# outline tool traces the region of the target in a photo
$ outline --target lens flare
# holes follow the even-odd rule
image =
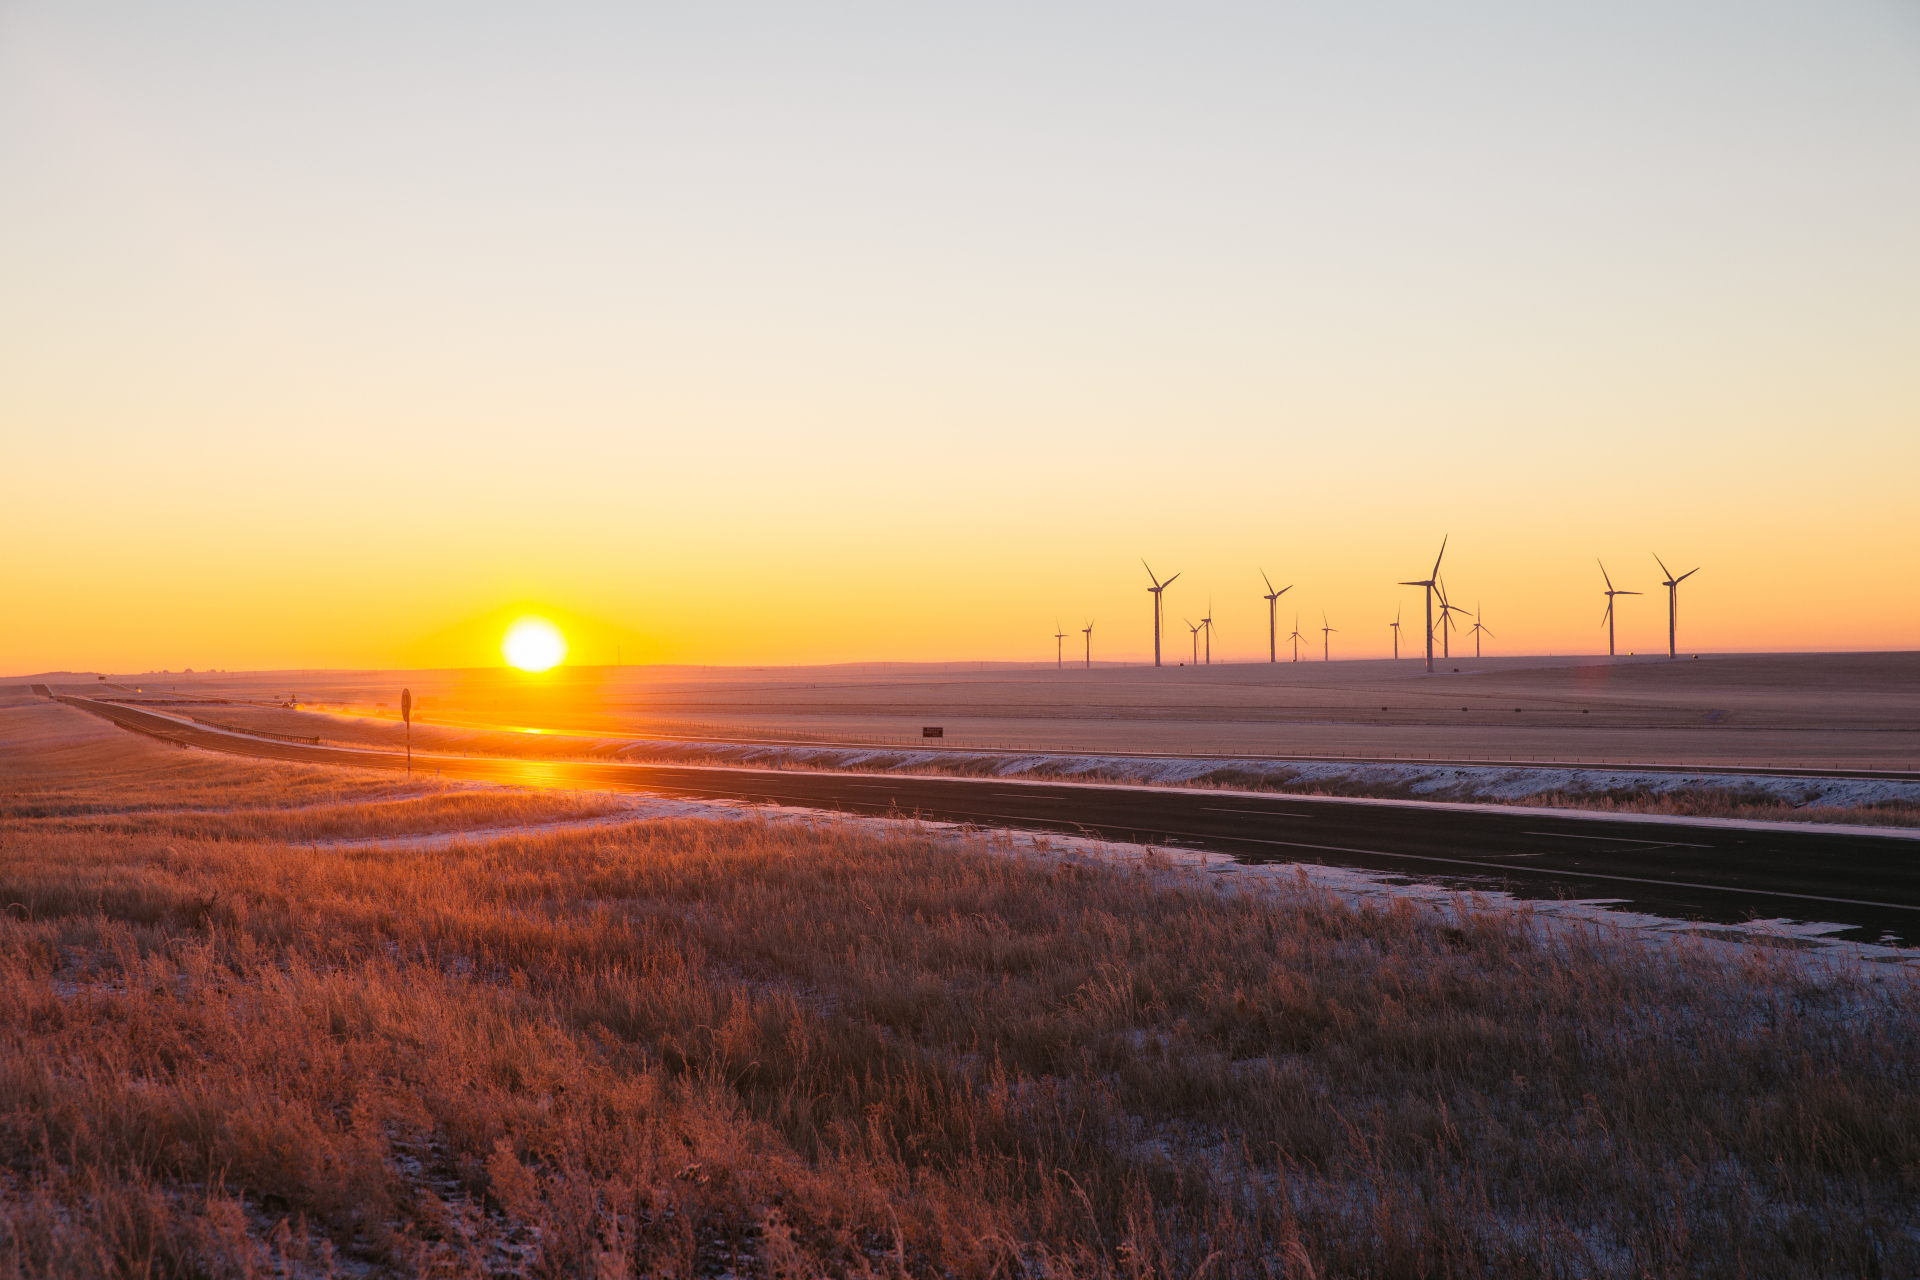
[[[502,640],[502,652],[508,664],[527,672],[543,672],[559,664],[567,654],[567,643],[559,629],[546,619],[535,616],[519,618],[509,626]]]

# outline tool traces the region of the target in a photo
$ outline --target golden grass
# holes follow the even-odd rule
[[[1248,894],[1171,873],[1014,856],[983,843],[746,823],[648,823],[415,854],[364,852],[315,857],[288,845],[65,830],[25,820],[0,831],[0,1095],[0,1274],[322,1274],[335,1267],[434,1275],[1398,1276],[1897,1275],[1920,1271],[1919,1001],[1904,974],[1811,980],[1790,961],[1708,946],[1652,951],[1599,934],[1545,937],[1525,914],[1347,906],[1301,884]]]
[[[318,841],[468,831],[600,817],[621,812],[628,806],[608,796],[398,777],[387,772],[252,761],[237,757],[185,751],[119,728],[73,708],[41,702],[0,709],[0,833],[12,832],[97,831],[216,840]]]
[[[88,831],[159,835],[206,840],[273,840],[297,843],[417,835],[490,831],[511,827],[599,818],[626,812],[631,806],[609,796],[472,786],[439,794],[313,805],[290,810],[275,808],[237,808],[229,811],[148,809],[45,820],[34,825],[38,831]],[[7,830],[7,820],[0,817],[0,831]]]

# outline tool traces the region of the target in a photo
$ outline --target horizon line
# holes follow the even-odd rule
[[[66,677],[133,679],[171,677],[351,674],[394,672],[516,672],[533,678],[561,671],[692,670],[752,671],[854,668],[880,666],[902,668],[991,667],[1027,670],[1052,668],[1064,672],[1089,670],[1083,661],[1058,664],[1039,659],[886,659],[873,658],[815,662],[707,663],[686,661],[612,664],[564,662],[542,672],[523,672],[505,663],[470,666],[331,666],[191,669],[118,672],[97,669],[55,670],[0,676],[0,684]],[[1446,662],[1493,662],[1556,659],[1609,662],[1689,660],[1779,656],[1860,655],[1920,653],[1920,645],[1909,647],[1823,648],[1747,650],[1701,650],[1671,658],[1659,651],[1623,654],[1538,652],[1437,659]],[[1263,658],[1224,658],[1216,662],[1162,664],[1161,670],[1177,670],[1193,667],[1327,666],[1336,663],[1424,663],[1423,652],[1396,658],[1389,654],[1273,662]],[[1092,669],[1154,668],[1150,655],[1137,658],[1094,659]]]

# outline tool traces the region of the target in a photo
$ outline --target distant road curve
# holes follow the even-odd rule
[[[1086,835],[1117,841],[1218,851],[1246,863],[1297,862],[1320,863],[1505,890],[1526,898],[1608,898],[1652,914],[1728,923],[1778,918],[1846,923],[1851,940],[1920,944],[1920,842],[1910,830],[1871,834],[1818,829],[1782,831],[1568,811],[1548,816],[1539,812],[1175,788],[637,763],[574,762],[415,754],[414,769],[444,777],[557,788],[623,790],[680,797],[758,801],[871,815],[914,814],[928,819]],[[398,771],[405,761],[395,753],[271,740],[194,724],[133,707],[67,695],[55,699],[138,732],[186,746],[264,759]]]

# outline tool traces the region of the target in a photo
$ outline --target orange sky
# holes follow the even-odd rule
[[[309,15],[28,3],[0,14],[0,450],[10,477],[0,515],[0,672],[497,663],[499,628],[529,609],[563,622],[577,661],[775,662],[1052,657],[1054,629],[1094,617],[1096,656],[1141,658],[1151,650],[1142,555],[1169,574],[1170,653],[1213,594],[1220,656],[1265,656],[1264,565],[1310,623],[1332,619],[1335,655],[1380,655],[1444,533],[1455,600],[1483,604],[1500,653],[1603,649],[1597,556],[1643,598],[1622,602],[1621,649],[1663,642],[1654,550],[1685,570],[1681,643],[1693,649],[1910,648],[1920,643],[1913,481],[1920,455],[1920,18],[1894,5],[1588,5],[1550,14],[1506,6],[1283,15],[1261,5],[1093,10],[517,15],[348,5]]]

